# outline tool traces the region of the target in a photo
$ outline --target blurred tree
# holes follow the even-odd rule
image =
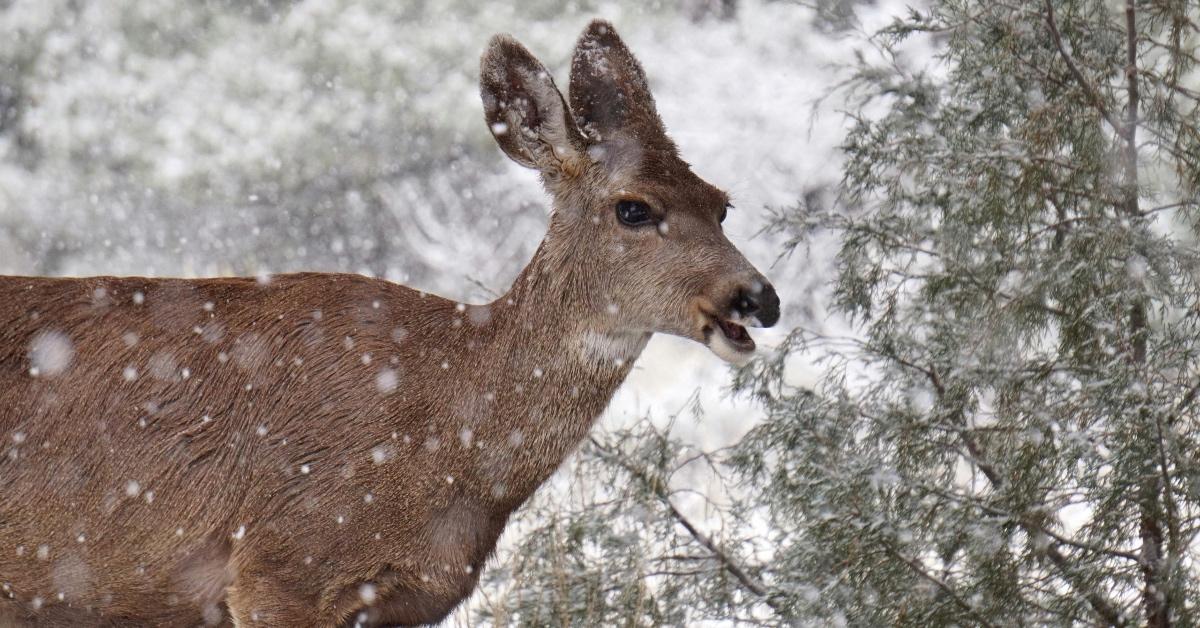
[[[8,0],[0,3],[0,271],[45,274],[82,274],[101,268],[113,274],[248,274],[302,270],[333,270],[372,273],[446,293],[461,287],[465,278],[445,272],[450,264],[478,269],[470,278],[495,287],[506,283],[531,253],[545,218],[544,202],[533,176],[516,177],[483,128],[476,88],[479,51],[489,37],[499,31],[513,31],[561,72],[579,27],[597,13],[613,14],[669,43],[698,6],[723,19],[696,26],[751,42],[757,35],[719,27],[747,15],[731,0],[672,2],[531,0],[526,2],[337,0],[316,3],[291,0],[146,0],[138,2],[91,3],[74,0]],[[743,45],[742,55],[762,54],[759,48]]]
[[[359,271],[446,290],[463,282],[442,272],[444,258],[485,233],[492,248],[478,251],[479,278],[492,283],[514,272],[536,244],[523,237],[544,219],[536,186],[512,177],[485,132],[465,132],[483,125],[475,88],[479,50],[488,37],[518,21],[564,20],[560,2],[532,2],[480,12],[476,1],[406,3],[346,1],[324,3],[149,0],[136,3],[82,3],[65,0],[14,1],[0,6],[0,226],[28,260],[28,273],[77,273],[101,264],[110,273],[248,274],[304,269]],[[547,25],[528,38],[535,47],[562,31]],[[566,13],[582,22],[592,6],[582,2]],[[493,202],[473,202],[486,194]]]
[[[676,623],[721,617],[753,623],[877,626],[882,625],[1200,625],[1200,461],[1200,248],[1196,243],[1200,220],[1200,6],[1193,2],[1048,0],[1037,2],[938,0],[897,20],[875,36],[888,63],[863,64],[847,88],[855,115],[840,194],[831,208],[812,201],[778,213],[776,224],[796,249],[831,231],[841,240],[833,305],[859,326],[852,338],[798,328],[776,355],[739,372],[738,387],[762,400],[768,417],[731,450],[700,455],[663,434],[600,436],[579,462],[607,488],[552,517],[512,555],[516,577],[488,612],[524,623]],[[675,475],[700,460],[725,482],[724,499],[709,508],[720,534],[704,535],[677,505],[688,496]],[[816,390],[790,384],[788,362],[816,354],[827,373]],[[936,43],[938,64],[928,71],[912,70],[902,51],[921,35]]]

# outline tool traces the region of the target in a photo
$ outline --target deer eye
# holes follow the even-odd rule
[[[622,224],[632,227],[642,226],[650,224],[654,222],[654,218],[649,207],[643,202],[631,200],[622,200],[617,203],[616,207],[616,211],[618,218]]]
[[[723,223],[725,221],[729,209],[732,209],[732,205],[728,203],[723,207],[720,215],[718,219],[719,223]]]

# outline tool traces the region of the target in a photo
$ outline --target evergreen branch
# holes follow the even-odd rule
[[[1159,206],[1142,211],[1143,216],[1159,212],[1183,207],[1196,206],[1200,206],[1200,200],[1186,200]]]
[[[930,494],[936,495],[940,497],[976,507],[990,514],[1012,520],[1028,530],[1033,529],[1062,544],[1086,551],[1122,558],[1134,562],[1140,562],[1140,557],[1133,553],[1121,550],[1104,547],[1067,537],[1022,515],[983,502],[977,498],[948,491],[922,483],[912,483],[911,485]]]
[[[1180,56],[1194,64],[1200,64],[1200,56],[1175,44],[1161,41],[1149,36],[1145,36],[1141,39],[1154,47],[1163,49],[1173,54]]]
[[[1141,129],[1153,137],[1153,141],[1146,142],[1165,152],[1172,157],[1185,164],[1190,164],[1195,163],[1197,157],[1170,145],[1179,139],[1171,134],[1148,125]]]
[[[1099,618],[1110,626],[1122,626],[1126,624],[1116,607],[1102,595],[1080,580],[1073,563],[1048,539],[1044,548],[1040,548],[1039,552],[1058,568],[1066,582],[1087,601]],[[1001,491],[1006,485],[1006,480],[992,464],[988,462],[982,449],[964,426],[960,425],[958,435],[975,463],[992,485],[994,490]],[[900,364],[924,374],[934,388],[940,400],[944,400],[946,388],[934,367],[923,367],[899,357],[893,353],[889,357]],[[1052,538],[1036,527],[1032,526],[1021,517],[1016,522],[1031,535]],[[966,419],[959,413],[961,423]]]
[[[1080,591],[1096,613],[1108,626],[1123,626],[1127,625],[1120,613],[1110,602],[1099,593],[1093,590],[1084,583],[1079,582],[1074,566],[1053,544],[1048,544],[1041,552],[1062,572],[1069,583],[1076,591]]]
[[[1124,135],[1124,130],[1121,124],[1111,115],[1098,91],[1084,75],[1066,49],[1055,18],[1052,0],[1046,0],[1046,20],[1057,49],[1067,66],[1072,76],[1084,91],[1086,95],[1103,118],[1119,135]]]
[[[891,547],[886,547],[885,551],[906,565],[917,575],[933,584],[946,594],[961,608],[974,617],[980,626],[991,627],[995,626],[957,594],[951,587],[940,579],[924,570],[918,562],[903,555]]]
[[[673,518],[699,543],[708,550],[721,565],[723,569],[730,573],[741,585],[781,615],[785,615],[784,611],[771,596],[767,587],[750,576],[741,565],[718,546],[713,539],[698,529],[672,502],[665,482],[602,444],[594,437],[590,437],[590,442],[603,459],[623,469],[640,482],[667,508]]]
[[[1172,422],[1190,407],[1200,393],[1200,379],[1188,391],[1180,401],[1176,405],[1171,414],[1170,421]]]

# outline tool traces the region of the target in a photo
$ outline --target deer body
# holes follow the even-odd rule
[[[37,308],[12,298],[0,306],[6,347],[26,348],[38,334],[80,329],[67,337],[76,356],[61,374],[31,378],[23,355],[3,354],[0,386],[23,406],[5,408],[5,497],[0,572],[25,585],[12,593],[53,603],[60,590],[73,609],[100,608],[115,620],[125,615],[121,604],[105,609],[106,598],[137,608],[157,608],[154,624],[195,625],[219,613],[225,587],[262,586],[235,580],[243,565],[267,568],[288,588],[268,596],[309,607],[323,596],[339,616],[322,618],[334,625],[361,606],[359,586],[369,582],[383,601],[391,591],[417,586],[430,592],[387,615],[377,603],[381,622],[414,623],[436,619],[470,591],[510,512],[524,501],[581,439],[633,362],[587,359],[584,336],[537,299],[513,295],[486,306],[464,306],[386,282],[349,275],[280,275],[264,286],[253,280],[2,279],[5,294],[25,294]],[[530,308],[538,308],[543,343],[529,336]],[[102,579],[86,565],[105,565]],[[272,608],[248,609],[266,619]],[[101,391],[81,400],[77,390]],[[128,600],[116,591],[142,591]],[[187,603],[164,603],[172,595]]]
[[[654,330],[687,335],[726,353],[745,348],[734,319],[750,320],[747,298],[768,325],[778,316],[775,294],[719,233],[716,216],[725,196],[695,177],[660,138],[624,122],[633,136],[587,145],[545,71],[526,72],[532,57],[510,39],[498,38],[484,57],[484,99],[493,133],[509,155],[540,170],[556,201],[550,232],[509,293],[489,305],[467,305],[357,275],[307,273],[256,279],[0,278],[0,625],[407,625],[437,622],[469,595],[509,516],[544,482],[587,434]],[[663,209],[672,227],[635,231],[612,218],[614,199],[626,223],[630,187],[647,196],[667,195],[702,214]],[[640,78],[640,70],[606,23],[596,22],[585,32],[577,54],[611,55],[599,61]],[[647,258],[683,267],[656,290]],[[632,92],[606,94],[601,84],[586,92],[631,103],[650,95]],[[602,127],[613,121],[575,114]],[[561,120],[546,117],[559,104]],[[635,155],[617,153],[634,142]]]

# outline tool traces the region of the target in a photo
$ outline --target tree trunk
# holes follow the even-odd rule
[[[1171,625],[1169,592],[1163,557],[1163,525],[1162,492],[1168,488],[1162,484],[1155,457],[1147,452],[1148,458],[1144,466],[1138,493],[1140,516],[1141,564],[1143,579],[1142,599],[1147,627],[1166,628]],[[1124,126],[1124,211],[1132,220],[1140,216],[1137,142],[1136,144],[1139,110],[1136,13],[1135,0],[1126,0],[1125,13],[1127,41],[1127,64],[1125,70],[1128,95],[1127,117]],[[1132,341],[1132,359],[1137,369],[1142,370],[1147,360],[1146,331],[1146,300],[1140,294],[1130,310],[1130,330]],[[1146,443],[1156,442],[1157,437],[1147,399],[1143,399],[1139,414],[1140,427],[1144,430]]]

